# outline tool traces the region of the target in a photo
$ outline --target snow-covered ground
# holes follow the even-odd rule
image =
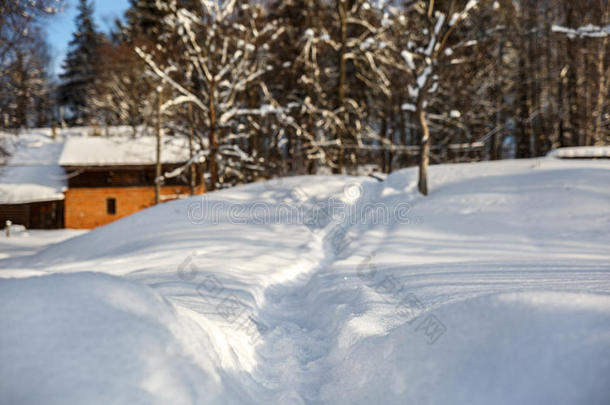
[[[0,403],[47,403],[238,404],[242,403],[315,404],[609,404],[610,392],[610,163],[606,160],[561,160],[551,158],[430,167],[430,196],[421,198],[416,191],[416,170],[408,169],[393,173],[383,182],[364,177],[331,176],[299,177],[249,185],[164,204],[52,246],[38,254],[0,259],[0,271],[45,273],[44,276],[0,279]]]
[[[52,245],[73,237],[83,234],[88,231],[80,230],[65,229],[53,230],[26,230],[22,225],[13,225],[11,228],[10,237],[6,237],[6,229],[0,230],[0,259],[3,259],[12,257],[33,255],[42,250],[48,248]],[[0,277],[7,277],[8,272],[5,266],[0,273]],[[23,273],[18,270],[14,273],[11,273],[10,277]]]

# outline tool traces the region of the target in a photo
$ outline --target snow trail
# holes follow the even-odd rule
[[[327,356],[336,342],[336,332],[352,314],[352,305],[357,307],[358,299],[357,294],[349,290],[338,295],[324,288],[324,275],[330,272],[334,263],[357,249],[358,239],[364,234],[352,232],[354,227],[362,228],[367,224],[356,224],[357,219],[361,216],[363,206],[376,200],[383,190],[383,184],[368,179],[360,180],[354,179],[343,188],[343,197],[349,197],[350,187],[363,195],[348,203],[357,205],[356,210],[350,210],[344,221],[335,221],[323,208],[314,222],[304,226],[303,232],[311,232],[315,239],[311,251],[302,254],[318,256],[317,264],[299,280],[271,286],[266,291],[266,304],[258,314],[269,328],[264,344],[257,351],[258,358],[261,362],[258,374],[253,377],[263,387],[272,393],[273,401],[284,403],[311,403],[317,401],[319,394],[318,390],[332,367],[327,361]],[[310,200],[301,203],[314,206],[309,208],[314,211],[316,204]],[[281,391],[285,387],[290,387],[289,391]]]

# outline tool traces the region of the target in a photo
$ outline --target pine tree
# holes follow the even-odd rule
[[[135,42],[145,40],[154,40],[159,36],[163,18],[168,14],[157,6],[155,0],[130,0],[130,6],[125,15],[126,25],[123,29],[124,41]]]
[[[79,12],[76,18],[76,30],[69,45],[69,51],[63,65],[64,72],[60,76],[63,82],[60,88],[60,103],[68,107],[70,115],[73,121],[81,123],[90,120],[92,113],[89,104],[90,94],[96,79],[96,60],[98,56],[98,50],[103,41],[103,36],[97,32],[93,17],[93,4],[86,0],[80,0],[78,7]]]

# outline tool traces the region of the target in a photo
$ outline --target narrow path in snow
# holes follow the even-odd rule
[[[355,179],[345,187],[344,194],[357,193],[362,195],[350,202],[353,208],[342,222],[331,220],[324,227],[315,227],[328,222],[322,218],[313,226],[301,225],[304,232],[311,232],[315,239],[311,246],[312,250],[306,254],[320,258],[316,266],[301,277],[284,284],[271,285],[266,291],[265,305],[258,314],[269,329],[262,345],[257,348],[258,368],[253,378],[263,389],[270,391],[277,403],[315,403],[319,401],[319,390],[330,372],[329,353],[336,344],[337,336],[344,323],[357,314],[344,312],[351,311],[365,312],[365,308],[358,309],[363,301],[359,295],[359,291],[351,288],[340,289],[328,288],[326,277],[337,261],[344,260],[358,253],[358,245],[369,227],[367,223],[358,223],[364,211],[371,209],[371,205],[378,201],[386,184],[375,181],[359,181]],[[311,200],[303,203],[311,205]],[[323,218],[327,214],[320,212]]]

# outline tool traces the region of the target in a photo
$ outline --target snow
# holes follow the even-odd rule
[[[452,14],[451,18],[449,22],[449,26],[453,26],[460,21],[465,19],[473,8],[477,7],[479,0],[469,0],[465,7],[464,8],[461,12]]]
[[[437,11],[436,10],[435,15],[437,19],[434,30],[434,37],[438,36],[443,25],[446,17],[444,13]]]
[[[596,38],[603,38],[610,35],[610,24],[602,27],[590,24],[573,29],[558,25],[553,25],[551,28],[552,32],[557,32],[566,34],[570,38],[580,37],[583,38],[587,37]]]
[[[133,137],[117,136],[115,137],[73,137],[67,139],[59,160],[60,166],[86,166],[119,165],[147,165],[154,164],[156,160],[156,138],[151,136]],[[161,149],[161,159],[163,163],[181,163],[189,160],[188,138],[179,137],[164,137]]]
[[[76,273],[68,275],[58,274],[4,281],[0,286],[3,305],[0,311],[1,344],[0,352],[3,362],[0,372],[0,397],[2,403],[100,403],[109,398],[119,403],[190,404],[193,393],[208,398],[214,397],[213,378],[186,356],[182,355],[178,344],[181,334],[190,332],[178,321],[178,315],[169,303],[152,289],[139,283],[100,273]],[[36,374],[27,377],[28,390],[15,389],[24,383],[22,372],[30,369],[38,369]],[[41,360],[48,366],[39,369]],[[24,329],[12,329],[17,323]],[[13,363],[17,368],[5,367]]]
[[[65,183],[63,170],[57,166],[27,166],[23,167],[13,166],[0,168],[0,204],[15,204],[61,200],[64,198],[62,191]]]
[[[5,133],[0,133],[0,141],[11,155],[6,163],[0,167],[0,204],[14,204],[60,200],[64,198],[62,191],[66,185],[64,170],[56,163],[63,144],[63,139],[54,140],[50,135],[37,131],[27,133],[16,135]]]
[[[416,192],[417,172],[413,168],[394,172],[381,182],[369,177],[304,176],[251,184],[157,206],[45,249],[36,255],[0,259],[0,272],[45,275],[0,280],[0,403],[273,403],[352,403],[608,404],[607,376],[610,371],[610,231],[610,163],[606,160],[575,160],[548,158],[429,167],[431,195],[423,197]]]
[[[428,76],[432,73],[432,67],[430,66],[426,66],[417,78],[417,84],[419,89],[422,89],[425,85],[427,81]]]
[[[27,230],[24,226],[14,223],[11,227],[10,237],[6,237],[6,232],[4,228],[0,233],[0,259],[22,256],[33,255],[47,248],[52,245],[87,232],[82,230],[63,229],[55,230]],[[12,276],[22,276],[27,273],[17,271],[12,273],[8,268],[4,267],[1,272],[3,277]],[[40,274],[35,271],[31,274]],[[2,228],[5,225],[1,224]]]
[[[597,146],[595,147],[569,147],[559,148],[551,151],[548,155],[553,157],[560,158],[610,158],[610,146]]]
[[[401,106],[401,110],[404,111],[408,111],[415,112],[416,110],[416,106],[410,103],[403,103]]]
[[[456,110],[451,110],[449,114],[450,118],[456,118],[456,119],[461,117],[461,115],[460,111]]]
[[[401,51],[401,55],[407,64],[407,65],[411,70],[415,70],[416,68],[413,59],[413,54],[410,52],[406,50]]]

